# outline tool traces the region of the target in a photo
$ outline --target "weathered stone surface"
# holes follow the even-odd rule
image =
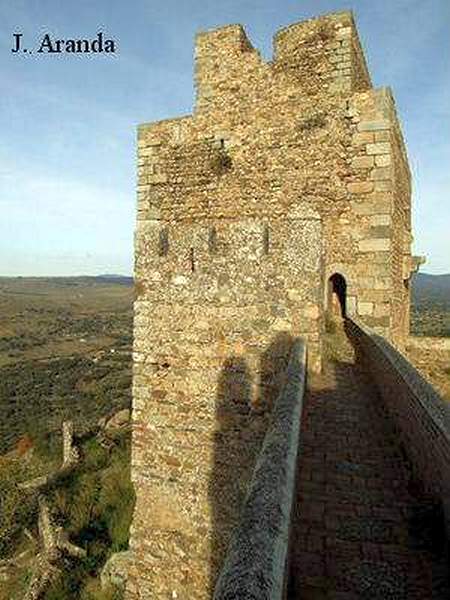
[[[392,220],[391,215],[389,214],[377,214],[372,216],[371,215],[370,222],[371,226],[387,226],[391,224]]]
[[[368,315],[372,315],[374,310],[374,304],[371,302],[358,302],[358,314],[362,316]]]
[[[390,144],[387,142],[377,142],[375,143],[367,144],[367,154],[370,155],[380,155],[389,154],[390,150]]]
[[[354,146],[367,145],[365,144],[371,143],[375,141],[375,137],[373,133],[369,132],[358,132],[353,134],[352,138],[352,142]]]
[[[374,164],[374,157],[372,156],[356,156],[352,161],[352,167],[357,170],[360,169],[365,169],[372,168]]]
[[[358,131],[376,131],[390,129],[391,125],[390,121],[360,121],[357,127]]]
[[[106,421],[105,426],[106,431],[113,430],[122,428],[128,425],[130,421],[130,409],[123,409],[119,411]]]
[[[388,154],[385,154],[381,155],[376,155],[375,158],[375,165],[378,167],[386,167],[390,165],[391,165],[391,156]]]
[[[288,554],[291,518],[295,496],[295,480],[303,399],[306,383],[306,349],[303,341],[297,340],[293,346],[286,376],[286,384],[275,404],[271,426],[267,431],[248,491],[239,525],[233,537],[214,595],[214,600],[229,600],[240,597],[264,599],[282,598],[284,586],[287,576]]]
[[[100,577],[102,588],[107,588],[111,586],[120,590],[124,590],[131,561],[131,554],[128,550],[123,552],[115,553],[111,555],[104,565],[100,574]]]
[[[374,189],[374,184],[370,181],[359,181],[353,182],[348,184],[348,191],[353,194],[366,194],[372,192]]]
[[[360,252],[371,252],[386,251],[390,250],[391,246],[391,240],[387,238],[385,239],[380,239],[375,238],[371,239],[361,240],[358,245]]]

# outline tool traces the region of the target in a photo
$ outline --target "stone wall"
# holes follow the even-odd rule
[[[348,320],[347,329],[351,337],[360,351],[380,392],[382,398],[394,422],[405,451],[411,461],[417,480],[425,485],[426,491],[441,502],[445,513],[447,528],[447,534],[450,538],[450,405],[442,399],[432,386],[426,381],[407,359],[384,338],[374,333],[363,324]]]
[[[408,347],[419,348],[427,350],[431,352],[438,351],[450,351],[450,338],[444,337],[437,337],[415,336],[409,336],[407,343]]]
[[[235,599],[239,597],[272,600],[284,598],[288,579],[289,544],[296,485],[297,462],[300,442],[300,428],[306,382],[306,348],[303,340],[296,340],[293,345],[286,376],[286,382],[275,404],[272,421],[265,437],[244,504],[239,525],[233,537],[214,595],[215,600]]]
[[[353,171],[352,180],[349,185],[351,211],[354,215],[352,222],[353,238],[358,242],[353,264],[345,266],[350,284],[348,291],[350,314],[356,315],[376,331],[393,339],[400,345],[409,333],[409,294],[411,226],[410,203],[410,176],[403,141],[396,116],[394,102],[390,90],[385,88],[355,94],[348,105],[352,131],[352,144],[349,154]]]
[[[264,62],[238,24],[198,34],[195,52],[196,104],[193,116],[141,125],[138,130],[138,200],[135,244],[136,270],[132,473],[138,496],[130,540],[135,562],[129,580],[128,597],[209,597],[232,530],[237,522],[246,485],[265,430],[266,418],[282,379],[292,335],[307,339],[311,369],[320,370],[328,278],[337,272],[346,277],[350,309],[389,335],[394,332],[398,276],[398,229],[405,226],[406,218],[395,216],[397,175],[390,163],[397,124],[389,93],[372,88],[351,13],[343,12],[292,25],[275,35],[273,62]]]

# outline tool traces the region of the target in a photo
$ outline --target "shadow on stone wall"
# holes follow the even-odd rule
[[[231,356],[224,363],[218,380],[216,410],[216,426],[213,463],[209,485],[209,499],[212,517],[210,556],[210,587],[209,594],[212,599],[216,581],[223,563],[231,535],[239,521],[239,516],[257,457],[267,426],[270,410],[284,382],[284,376],[293,339],[288,334],[280,334],[261,356],[260,373],[256,394],[252,393],[253,383],[257,379],[251,375],[246,359],[239,356]]]
[[[265,410],[271,410],[284,384],[290,351],[293,343],[293,339],[288,333],[279,333],[262,355],[260,365],[259,401]]]

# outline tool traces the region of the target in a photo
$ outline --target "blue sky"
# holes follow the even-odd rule
[[[193,100],[193,44],[196,31],[236,22],[243,23],[252,42],[269,60],[273,33],[282,26],[327,12],[353,9],[375,87],[392,85],[406,140],[414,179],[414,251],[429,257],[423,271],[434,273],[450,272],[450,6],[449,0],[359,0],[352,2],[321,0],[298,1],[276,0],[195,0],[80,0],[76,2],[49,0],[0,0],[0,68],[2,91],[0,95],[0,275],[57,275],[113,273],[131,273],[135,199],[135,128],[138,123],[191,113]],[[12,55],[12,33],[22,32],[30,47],[47,32],[57,37],[94,37],[100,29],[119,43],[117,55]]]

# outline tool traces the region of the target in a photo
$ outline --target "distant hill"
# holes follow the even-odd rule
[[[412,334],[426,336],[439,336],[450,337],[450,274],[434,275],[423,273],[419,273],[413,276],[412,285],[411,330]]]
[[[450,274],[435,275],[423,273],[419,273],[413,276],[412,285],[412,301],[414,306],[418,308],[426,306],[439,308],[450,312]]]
[[[97,279],[99,279],[104,282],[121,284],[126,285],[130,285],[130,286],[134,284],[134,280],[132,276],[128,276],[117,274],[103,274],[95,277]]]
[[[116,284],[130,286],[134,286],[134,280],[132,276],[116,274],[102,274],[100,275],[52,276],[0,276],[0,284],[7,285],[8,283],[15,285],[49,286],[67,287],[91,285],[95,285]]]

